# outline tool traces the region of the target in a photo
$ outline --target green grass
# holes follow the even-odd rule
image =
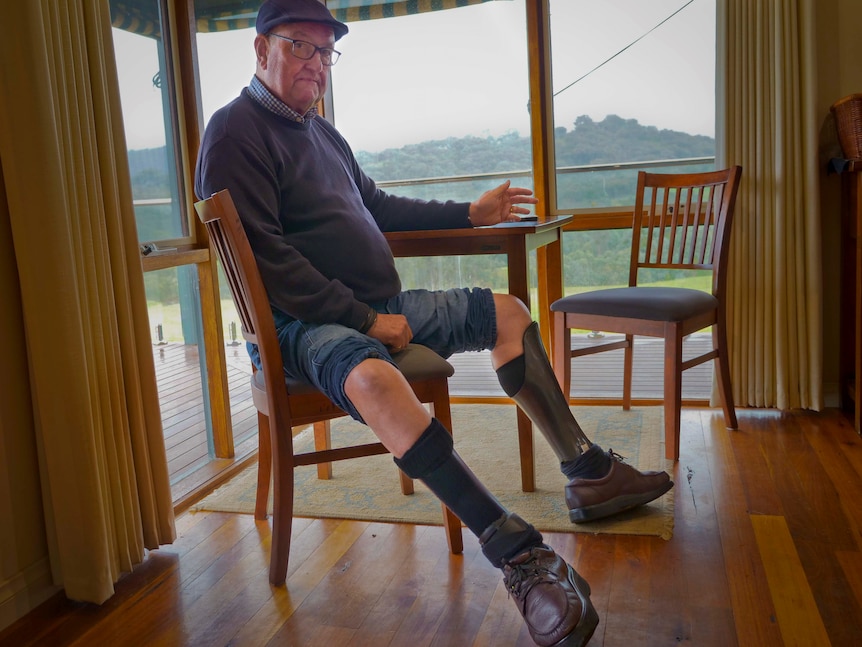
[[[683,278],[654,282],[647,282],[640,284],[643,286],[658,287],[679,287],[699,290],[711,292],[711,275],[705,274],[695,276],[690,276]],[[624,287],[624,283],[617,285],[587,286],[579,286],[572,288],[565,288],[564,294],[576,294],[594,290],[620,287]]]

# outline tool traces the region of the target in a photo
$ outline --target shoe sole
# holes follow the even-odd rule
[[[638,494],[620,496],[600,504],[568,510],[571,523],[582,523],[602,519],[653,501],[671,489],[674,485],[674,481],[668,481],[659,488],[649,492]]]
[[[570,582],[578,593],[583,608],[582,617],[572,632],[556,643],[551,647],[582,647],[588,643],[599,623],[599,617],[592,604],[589,596],[591,592],[589,585],[570,565],[568,569]]]

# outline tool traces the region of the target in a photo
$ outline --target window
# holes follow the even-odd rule
[[[593,4],[582,0],[550,0],[557,197],[558,211],[580,213],[595,211],[631,213],[638,169],[649,168],[660,171],[707,170],[714,168],[715,144],[715,0],[655,0],[646,4],[637,0],[613,0]],[[617,229],[566,233],[564,245],[564,282],[567,292],[625,284],[628,275],[630,231]],[[630,216],[618,221],[630,225]]]
[[[328,0],[333,10],[346,5],[350,31],[337,45],[344,55],[333,70],[325,112],[349,141],[365,171],[389,192],[424,198],[471,200],[506,179],[530,188],[533,178],[527,15],[533,15],[533,0],[443,0],[431,3],[399,2],[382,8],[365,0]],[[588,4],[583,0],[540,0],[550,5],[553,94],[558,202],[548,210],[575,213],[624,211],[634,192],[634,169],[641,166],[696,163],[712,167],[714,154],[714,0],[613,0]],[[204,126],[214,111],[236,97],[254,75],[254,23],[259,0],[191,0],[194,54],[177,65],[164,42],[184,42],[185,34],[166,40],[165,7],[176,7],[181,21],[186,17],[179,5],[161,0],[110,0],[140,240],[160,245],[159,263],[145,262],[154,343],[175,344],[195,354],[209,442],[216,456],[226,417],[229,434],[252,434],[252,417],[241,393],[230,391],[229,411],[212,412],[207,395],[227,409],[212,381],[227,379],[214,373],[249,369],[227,289],[222,288],[221,305],[201,298],[201,286],[211,282],[206,262],[171,252],[171,248],[196,245],[183,189],[192,183],[182,162],[194,154],[176,139],[176,89],[197,86]],[[406,287],[444,287],[481,284],[505,291],[505,266],[500,256],[397,260]],[[615,260],[627,232],[569,232],[564,247],[567,291],[602,282],[619,282]],[[218,327],[218,305],[224,321],[224,347],[205,348],[199,331]],[[353,20],[368,13],[392,14],[432,7],[439,10],[367,20]],[[171,79],[171,70],[191,71],[189,78]],[[210,358],[222,357],[222,370],[213,372]]]
[[[332,71],[333,122],[350,143],[364,171],[388,192],[419,198],[471,201],[508,178],[521,186],[532,187],[529,100],[525,0],[491,2],[418,14],[349,23],[350,32],[337,43],[343,55]],[[502,292],[507,290],[504,257],[490,255],[446,258],[399,258],[396,262],[405,287],[443,288],[481,284]]]
[[[509,2],[493,2],[421,14],[349,23],[350,31],[337,45],[344,54],[332,71],[334,122],[353,148],[368,173],[378,181],[520,172],[527,179],[531,165],[530,150],[529,93],[524,0]],[[461,188],[446,186],[471,200],[476,196],[476,185]]]
[[[417,14],[348,22],[350,32],[336,43],[343,56],[331,70],[330,99],[325,111],[350,144],[362,168],[385,190],[412,197],[469,201],[508,178],[524,186],[532,187],[528,73],[524,0],[492,2]],[[242,23],[212,22],[213,30],[196,34],[204,122],[217,109],[236,97],[254,75],[254,19]],[[504,259],[498,255],[466,258],[397,259],[405,287],[448,287],[481,283],[502,291],[506,290]],[[199,23],[209,4],[208,0],[194,0]]]
[[[199,31],[196,35],[201,100],[204,122],[206,124],[214,112],[237,97],[243,88],[247,86],[255,72],[255,58],[253,44],[256,33],[253,19],[247,24],[242,24],[233,29],[217,30],[206,32]],[[204,8],[198,7],[201,2],[196,2],[196,14],[202,12]]]
[[[141,243],[154,244],[142,258],[163,426],[175,501],[180,494],[175,485],[214,457],[230,458],[235,450],[223,398],[210,398],[210,393],[223,387],[226,378],[210,370],[224,355],[223,349],[206,347],[204,329],[217,327],[213,313],[203,311],[200,278],[209,272],[206,253],[194,249],[194,232],[187,207],[180,140],[177,135],[178,116],[172,54],[162,35],[169,32],[160,0],[111,0],[114,42],[138,236]]]
[[[608,0],[598,3],[585,0],[550,0],[554,136],[558,212],[575,213],[575,230],[563,234],[563,293],[567,294],[627,284],[632,231],[631,210],[635,193],[637,172],[642,169],[669,172],[712,170],[715,164],[715,0]],[[711,370],[708,364],[693,369],[684,382],[684,397],[706,399],[710,396]],[[708,276],[683,277],[664,274],[641,280],[658,285],[678,285],[710,291]],[[594,336],[603,336],[602,331],[583,331],[573,337],[573,344],[589,344]],[[639,362],[656,341],[640,337],[635,356]],[[585,225],[578,223],[591,213],[595,216]]]
[[[607,208],[632,204],[638,169],[645,168],[708,170],[714,168],[715,144],[715,0],[609,0],[598,3],[585,0],[550,0],[556,166],[557,170],[557,208],[564,211]]]
[[[181,184],[178,179],[172,114],[175,114],[175,99],[169,77],[164,43],[160,36],[159,6],[157,0],[148,0],[142,3],[150,19],[144,22],[134,21],[122,2],[113,2],[112,9],[115,25],[113,37],[119,75],[121,96],[138,233],[140,242],[186,239],[190,236],[188,219],[181,206],[183,202]]]

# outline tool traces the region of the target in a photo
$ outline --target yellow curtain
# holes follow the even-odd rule
[[[115,580],[145,558],[145,551],[174,540],[175,530],[149,334],[142,272],[138,252],[107,0],[33,0],[5,5],[0,26],[0,82],[4,99],[0,108],[0,149],[13,243],[19,277],[48,542],[53,576],[72,599],[101,603],[112,595]]]
[[[739,406],[822,409],[822,340],[821,273],[818,155],[819,118],[815,111],[814,0],[719,0],[717,4],[717,115],[717,165],[742,164],[743,176],[732,234],[728,314],[734,399]]]

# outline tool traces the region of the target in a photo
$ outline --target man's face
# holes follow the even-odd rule
[[[292,54],[292,43],[275,37],[259,34],[255,40],[255,50],[257,58],[257,75],[267,88],[282,101],[300,114],[307,112],[323,95],[327,87],[329,68],[321,63],[319,51],[306,61]],[[319,47],[333,48],[334,44],[334,34],[330,27],[317,23],[292,23],[278,26],[272,32],[292,39],[305,41]]]

